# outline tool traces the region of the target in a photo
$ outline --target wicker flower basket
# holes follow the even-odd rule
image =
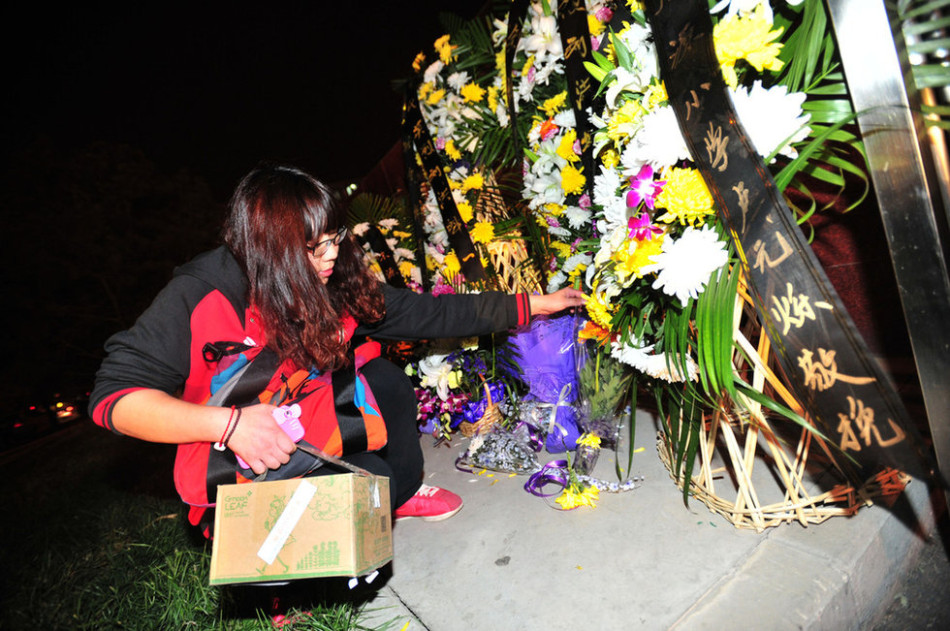
[[[473,423],[465,421],[461,422],[459,428],[462,434],[467,437],[471,437],[484,434],[491,430],[492,427],[503,419],[498,403],[493,401],[487,382],[484,386],[487,404],[484,412],[478,421]]]
[[[773,425],[753,402],[746,401],[744,406],[752,411],[746,418],[737,417],[728,401],[706,416],[699,428],[699,448],[694,473],[688,482],[690,495],[739,528],[753,529],[759,532],[779,524],[797,521],[804,526],[820,523],[831,517],[852,515],[863,505],[871,504],[873,499],[901,492],[910,478],[894,469],[885,470],[857,489],[847,482],[834,465],[834,450],[818,436],[784,419]],[[770,340],[759,325],[751,299],[744,284],[740,284],[734,319],[736,340],[751,360],[751,366],[739,352],[734,355],[734,365],[741,374],[750,375],[753,387],[806,417],[806,413],[770,362]],[[656,444],[660,457],[681,490],[686,482],[674,470],[673,445],[661,431]]]

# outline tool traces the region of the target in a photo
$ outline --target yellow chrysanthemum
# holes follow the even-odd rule
[[[451,190],[456,190],[461,188],[462,184],[455,179],[451,177],[447,177],[447,182]]]
[[[494,238],[494,226],[488,222],[476,222],[470,232],[472,240],[476,243],[482,243],[486,244],[491,242]]]
[[[406,278],[411,278],[412,273],[414,266],[411,261],[405,260],[398,263],[398,268],[401,275]]]
[[[435,259],[435,258],[427,254],[425,257],[425,263],[427,271],[434,271],[438,269],[439,265]]]
[[[473,189],[478,190],[482,189],[484,185],[484,177],[479,173],[474,173],[465,178],[462,183],[462,192],[464,193]]]
[[[582,194],[586,183],[586,178],[583,174],[583,169],[578,169],[571,165],[567,165],[561,171],[561,187],[565,194]]]
[[[468,83],[461,88],[460,93],[466,103],[477,103],[482,101],[486,92],[484,88],[474,83]]]
[[[577,445],[582,445],[597,449],[601,448],[601,439],[598,435],[590,433],[585,432],[577,441]]]
[[[554,500],[561,506],[563,510],[570,510],[582,506],[596,507],[596,502],[599,498],[599,491],[596,487],[588,486],[582,489],[576,483],[566,487],[562,494]]]
[[[433,91],[426,100],[427,105],[435,105],[439,103],[442,99],[444,97],[445,91],[444,89],[441,89]]]
[[[606,329],[610,329],[612,317],[612,308],[605,300],[603,294],[593,292],[585,303],[586,309],[592,321]]]
[[[400,239],[405,239],[414,236],[410,233],[405,231],[393,230],[391,235]]]
[[[500,50],[496,53],[495,58],[495,68],[499,73],[503,73],[505,69],[506,64],[506,60],[505,45],[503,44]]]
[[[382,274],[382,270],[379,264],[376,260],[372,260],[369,266],[370,270],[370,271],[374,273],[375,274]]]
[[[644,101],[648,110],[652,111],[658,106],[668,101],[668,93],[667,93],[664,82],[661,82],[650,85],[644,97]]]
[[[631,12],[642,11],[643,7],[642,8],[642,3],[638,0],[627,0],[627,5]]]
[[[418,98],[424,101],[430,93],[434,90],[435,86],[434,82],[426,82],[421,84],[418,90]]]
[[[714,27],[713,34],[715,51],[721,65],[725,80],[731,87],[736,87],[737,81],[735,70],[735,63],[743,59],[760,72],[766,69],[777,72],[783,67],[783,63],[778,57],[783,44],[778,41],[785,29],[779,28],[773,31],[771,22],[765,18],[764,8],[760,3],[752,13],[741,16],[737,13],[722,20]]]
[[[615,149],[607,149],[601,153],[600,159],[603,165],[609,169],[613,169],[616,168],[620,161],[620,155]]]
[[[445,145],[444,150],[451,160],[455,161],[460,160],[462,156],[460,152],[455,145],[453,139],[447,140]]]
[[[425,60],[425,55],[423,52],[419,52],[415,57],[412,63],[413,70],[417,72],[420,71]]]
[[[666,213],[657,217],[657,221],[668,223],[678,222],[682,225],[689,225],[698,226],[704,223],[705,217],[714,213],[713,200],[698,170],[690,168],[673,168],[664,168],[661,176],[666,182],[661,193],[657,197],[655,203],[657,208],[665,209]]]
[[[532,68],[535,61],[535,56],[531,54],[526,60],[521,70],[521,75],[524,76],[528,75],[531,68]]]
[[[591,36],[597,36],[601,34],[606,26],[592,14],[588,14],[587,18],[588,24],[588,28]]]
[[[625,242],[624,246],[618,249],[611,258],[616,262],[614,270],[620,284],[626,286],[631,279],[643,277],[642,268],[647,265],[655,264],[651,257],[658,255],[662,252],[662,245],[665,235],[660,235],[651,239],[642,241],[630,240]]]
[[[466,201],[464,201],[457,204],[457,209],[463,221],[463,222],[467,223],[471,221],[473,217],[473,209],[470,203]]]
[[[487,106],[492,112],[496,111],[498,103],[498,98],[499,88],[495,86],[490,86],[488,90],[487,97]]]
[[[565,207],[563,205],[551,202],[544,204],[543,208],[545,212],[553,216],[558,217],[562,215],[564,211]]]
[[[443,258],[443,265],[446,272],[453,276],[460,271],[460,263],[457,256],[454,252],[450,252]]]
[[[614,142],[619,144],[628,137],[631,136],[638,130],[640,121],[647,111],[639,102],[631,100],[624,103],[607,122],[607,136]]]
[[[576,139],[576,132],[574,128],[569,128],[562,137],[556,150],[557,155],[571,163],[578,161],[580,158],[575,151],[574,146]]]
[[[571,245],[558,241],[552,241],[549,245],[550,249],[554,250],[558,258],[565,259],[572,255]]]
[[[539,109],[543,111],[546,118],[550,118],[563,109],[567,99],[567,91],[563,91],[558,94],[544,101],[544,102]]]
[[[575,285],[575,281],[585,272],[587,268],[587,264],[578,264],[568,275],[569,284],[573,286]]]

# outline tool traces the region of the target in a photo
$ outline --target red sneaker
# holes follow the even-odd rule
[[[444,489],[423,484],[411,499],[395,510],[395,520],[418,518],[424,521],[437,521],[446,519],[454,515],[462,508],[463,502],[459,496]]]

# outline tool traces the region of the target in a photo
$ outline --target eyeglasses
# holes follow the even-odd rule
[[[335,236],[318,242],[312,246],[305,246],[306,250],[310,251],[313,256],[319,257],[326,253],[331,244],[338,245],[344,240],[348,233],[348,229],[346,227],[342,227],[337,232]]]

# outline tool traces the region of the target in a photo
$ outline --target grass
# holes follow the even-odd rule
[[[366,596],[347,591],[344,578],[298,581],[285,588],[241,586],[217,587],[209,586],[210,545],[188,525],[183,507],[171,484],[174,448],[118,437],[83,422],[0,457],[4,473],[0,486],[4,502],[0,517],[0,569],[0,629],[225,629],[238,631],[274,628],[270,617],[279,612],[291,617],[305,610],[311,614],[282,628],[332,631],[368,628],[358,622]]]

